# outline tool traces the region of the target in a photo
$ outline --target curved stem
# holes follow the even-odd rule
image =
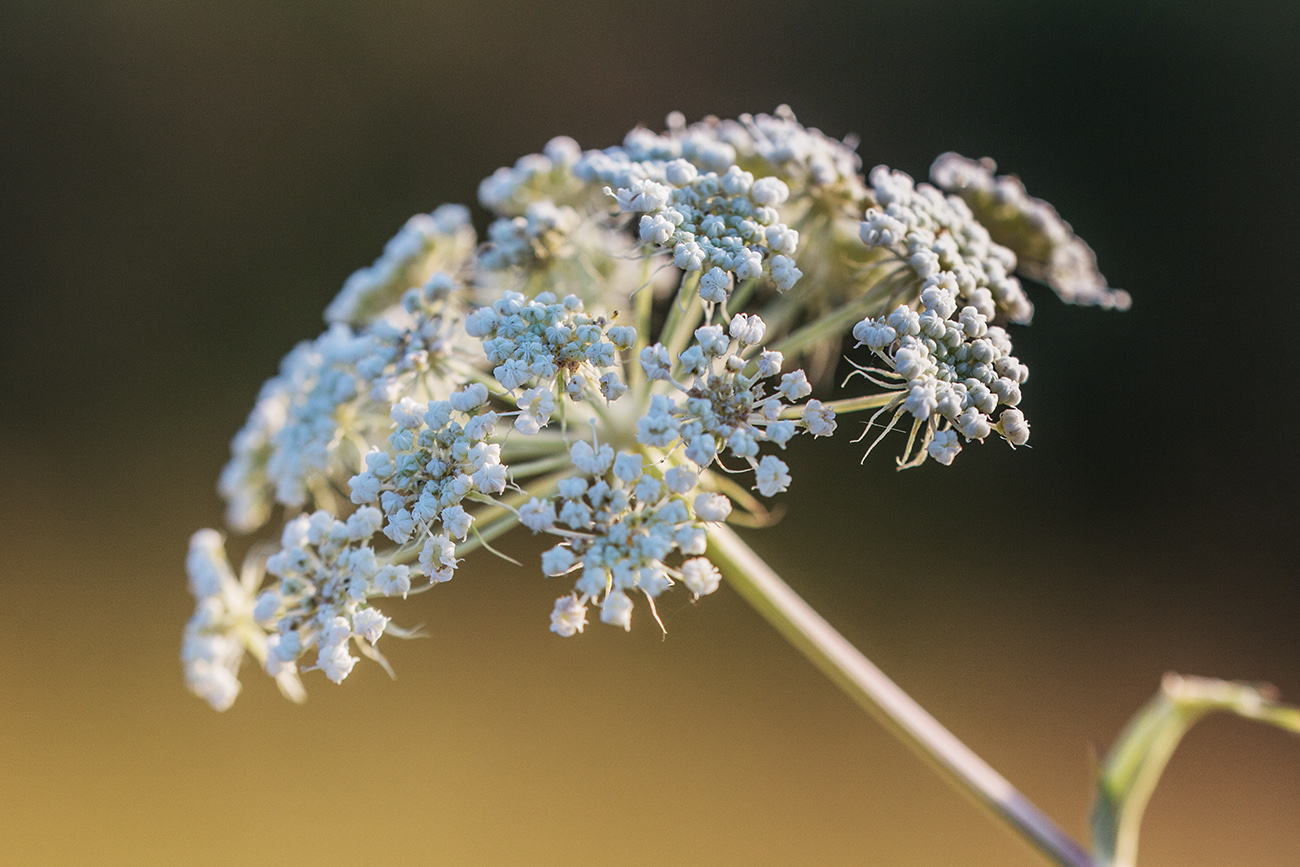
[[[789,587],[747,544],[725,525],[711,524],[709,554],[731,584],[758,612],[851,697],[956,788],[965,793],[1061,867],[1096,867],[1090,855],[1022,794],[898,687]]]

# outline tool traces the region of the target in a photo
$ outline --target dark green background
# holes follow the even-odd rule
[[[1083,834],[1091,744],[1106,744],[1167,671],[1268,680],[1300,699],[1297,544],[1300,170],[1300,8],[1292,3],[647,3],[5,2],[0,13],[0,470],[9,655],[0,669],[0,834],[16,863],[231,863],[242,854],[280,864],[312,853],[454,863],[788,863],[1035,863],[874,728],[728,592],[672,614],[666,642],[644,622],[628,636],[599,628],[570,643],[544,631],[554,586],[493,561],[401,609],[403,621],[430,623],[433,640],[389,647],[400,682],[367,665],[341,690],[313,676],[307,708],[285,707],[255,672],[234,711],[218,717],[183,692],[175,653],[188,608],[181,560],[189,531],[221,520],[213,482],[258,387],[293,343],[319,332],[323,305],[411,214],[447,201],[472,202],[479,179],[561,133],[600,148],[676,109],[691,119],[792,106],[805,124],[860,137],[862,159],[922,175],[940,151],[990,156],[1056,206],[1098,253],[1104,273],[1136,299],[1127,315],[1064,307],[1040,290],[1035,324],[1012,335],[1033,375],[1024,392],[1033,448],[969,448],[954,465],[896,473],[883,451],[865,462],[848,442],[795,447],[784,523],[752,539],[789,581],[912,692],[1075,833]],[[1299,860],[1300,743],[1235,722],[1217,721],[1194,733],[1152,806],[1143,864],[1290,864]]]

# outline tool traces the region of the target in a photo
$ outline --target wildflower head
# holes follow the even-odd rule
[[[670,592],[696,600],[717,590],[722,574],[709,558],[709,529],[727,521],[766,522],[768,501],[798,483],[781,453],[795,436],[830,437],[848,428],[878,445],[900,430],[902,466],[950,465],[967,445],[996,435],[1014,447],[1026,444],[1030,428],[1019,406],[1029,370],[1013,354],[1008,326],[1027,323],[1033,309],[1015,273],[1048,280],[1071,299],[1123,307],[1121,296],[1098,294],[1068,268],[1088,264],[1077,239],[989,166],[946,155],[935,166],[937,188],[879,166],[865,179],[853,146],[804,127],[784,107],[772,115],[690,124],[673,115],[665,131],[633,130],[618,147],[585,151],[565,137],[485,179],[478,194],[495,219],[479,245],[463,208],[448,205],[409,221],[373,264],[353,275],[326,311],[327,331],[294,349],[262,391],[219,482],[232,530],[251,533],[282,513],[278,543],[253,546],[237,578],[216,531],[196,533],[187,564],[196,604],[182,652],[189,687],[220,710],[234,702],[243,658],[249,654],[295,698],[305,671],[342,683],[363,655],[386,665],[377,647],[385,636],[409,635],[384,612],[388,598],[422,592],[452,580],[464,558],[518,525],[555,540],[541,557],[540,573],[564,584],[549,616],[552,633],[575,637],[595,621],[628,630]],[[814,394],[846,349],[854,369],[840,394]],[[865,432],[845,419],[869,412]]]

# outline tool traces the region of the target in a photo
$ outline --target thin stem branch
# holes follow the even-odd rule
[[[747,544],[725,525],[709,525],[709,553],[732,587],[793,645],[893,734],[953,785],[989,811],[1060,867],[1097,867],[1088,853],[1007,781],[907,695],[790,588]]]
[[[683,274],[675,300],[669,308],[663,325],[660,331],[660,343],[668,349],[671,355],[677,355],[681,350],[674,351],[673,347],[679,343],[683,349],[689,341],[689,335],[694,329],[694,319],[698,317],[699,311],[696,306],[700,301],[697,290],[700,272],[688,272]],[[684,327],[687,336],[683,339],[678,333]],[[687,320],[684,326],[682,320]]]
[[[825,402],[822,405],[824,409],[831,409],[838,415],[884,406],[898,398],[898,391],[892,391]],[[804,405],[785,407],[781,412],[780,418],[785,419],[801,418],[804,411]]]
[[[765,349],[781,352],[786,355],[796,355],[809,346],[835,335],[837,339],[841,333],[856,322],[862,319],[877,301],[873,293],[868,293],[862,297],[830,312],[796,330]],[[755,352],[751,348],[750,355]]]
[[[641,275],[642,279],[640,287],[633,296],[634,310],[634,323],[637,333],[637,337],[631,352],[627,359],[625,381],[634,390],[643,386],[645,382],[645,374],[639,363],[640,352],[649,345],[654,299],[654,289],[651,283],[653,278],[650,271],[651,260],[648,256],[644,261]]]

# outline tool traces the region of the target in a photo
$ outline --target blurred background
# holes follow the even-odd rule
[[[603,148],[640,122],[660,129],[667,111],[728,116],[790,104],[805,124],[860,137],[862,158],[922,176],[940,151],[992,156],[1058,209],[1097,251],[1104,273],[1136,299],[1129,314],[1066,308],[1040,289],[1035,324],[1012,335],[1033,376],[1024,392],[1033,448],[969,448],[954,465],[894,473],[891,457],[840,441],[795,447],[784,522],[749,539],[788,581],[916,698],[1076,836],[1085,837],[1093,763],[1168,671],[1268,681],[1300,700],[1300,598],[1296,372],[1300,211],[1300,7],[1292,2],[819,2],[607,3],[110,0],[5,0],[0,30],[0,561],[9,651],[0,670],[0,864],[338,863],[1035,865],[1037,857],[950,790],[844,697],[726,588],[698,606],[669,602],[666,638],[644,620],[629,634],[599,626],[567,642],[546,631],[554,590],[535,571],[476,556],[452,583],[389,611],[431,637],[386,647],[399,679],[363,663],[341,689],[312,674],[306,706],[290,705],[253,669],[233,710],[219,715],[184,690],[177,651],[191,608],[182,565],[189,533],[222,520],[214,481],[259,386],[294,343],[319,333],[323,306],[412,213],[474,198],[478,180],[560,134]],[[1148,811],[1141,852],[1144,866],[1300,863],[1300,741],[1235,719],[1208,719],[1183,742]],[[525,534],[505,542],[529,565],[540,546]]]

